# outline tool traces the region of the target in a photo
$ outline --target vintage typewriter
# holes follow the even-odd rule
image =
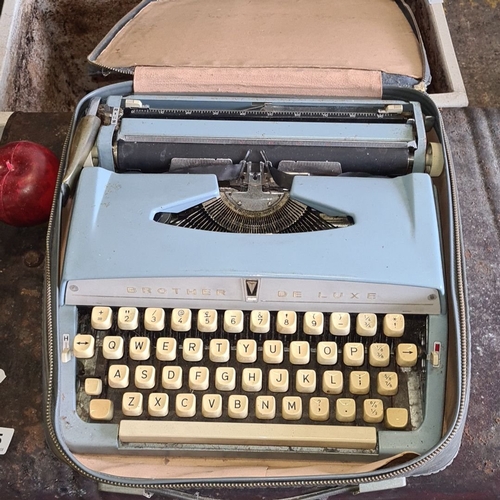
[[[433,177],[440,175],[444,162],[441,143],[431,133],[435,119],[424,112],[419,102],[399,99],[308,99],[220,97],[119,94],[120,85],[91,104],[100,124],[91,160],[81,171],[71,209],[69,228],[61,243],[61,264],[57,317],[58,392],[55,413],[65,447],[75,453],[110,454],[150,454],[281,457],[384,457],[407,451],[423,453],[435,447],[442,435],[448,331],[442,245]]]

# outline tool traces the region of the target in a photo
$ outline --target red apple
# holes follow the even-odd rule
[[[19,141],[10,143],[0,148],[0,220],[8,224],[16,226],[30,226],[46,222],[49,218],[59,164],[57,157],[48,149],[38,144],[26,141]]]

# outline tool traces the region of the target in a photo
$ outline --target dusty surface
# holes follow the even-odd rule
[[[29,27],[19,38],[19,44],[14,58],[16,71],[12,71],[12,76],[8,86],[10,88],[5,109],[20,111],[65,111],[72,110],[80,98],[100,85],[112,83],[112,79],[105,79],[95,75],[96,69],[90,68],[87,62],[87,56],[115,23],[138,3],[134,0],[125,0],[118,2],[107,0],[84,0],[76,2],[69,0],[56,1],[43,0],[35,2],[26,1],[24,10],[21,17],[21,25]]]

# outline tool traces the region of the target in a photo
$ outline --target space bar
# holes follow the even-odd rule
[[[375,449],[377,440],[376,429],[372,427],[314,425],[237,423],[227,422],[201,422],[167,421],[121,420],[119,427],[119,438],[122,443],[159,443],[182,444],[209,444],[226,445],[283,446],[365,449]]]

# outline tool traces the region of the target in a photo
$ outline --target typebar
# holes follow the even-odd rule
[[[122,443],[164,443],[187,444],[205,444],[259,446],[284,446],[299,447],[303,446],[327,448],[376,449],[377,439],[376,429],[369,427],[344,426],[272,424],[263,425],[250,423],[246,424],[223,422],[195,422],[188,424],[182,421],[169,421],[121,420],[119,427],[119,437]]]

